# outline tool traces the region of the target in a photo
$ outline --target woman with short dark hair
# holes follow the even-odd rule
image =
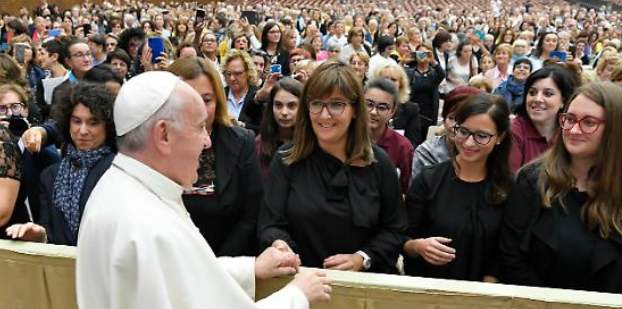
[[[510,164],[513,171],[517,171],[521,167],[534,159],[547,150],[558,133],[558,126],[557,117],[569,100],[577,85],[576,81],[569,70],[556,64],[550,64],[532,73],[527,79],[525,86],[524,102],[516,108],[517,117],[512,120],[512,135],[513,143],[510,158]]]
[[[96,184],[103,174],[110,166],[116,152],[115,133],[112,111],[114,96],[104,85],[80,83],[72,89],[68,100],[56,105],[52,110],[52,115],[64,140],[62,161],[44,170],[41,175],[41,188],[40,197],[41,201],[40,222],[13,225],[7,229],[7,234],[12,237],[30,241],[39,241],[62,245],[76,246],[80,220],[87,201]]]

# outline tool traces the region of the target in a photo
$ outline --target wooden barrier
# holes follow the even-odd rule
[[[333,292],[331,302],[314,306],[313,309],[395,309],[399,308],[436,309],[452,309],[456,308],[477,309],[497,308],[510,309],[537,309],[622,308],[622,295],[568,290],[530,287],[401,276],[334,271],[328,271],[329,276],[333,279]],[[71,247],[0,240],[0,309],[26,308],[31,309],[75,309],[75,248]],[[287,284],[291,278],[279,278],[257,283],[257,297],[260,298]],[[310,271],[304,267],[301,271]]]

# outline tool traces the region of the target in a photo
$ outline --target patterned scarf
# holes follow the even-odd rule
[[[80,208],[79,203],[82,191],[87,177],[92,167],[103,157],[111,153],[109,146],[103,146],[93,150],[82,151],[78,150],[70,143],[67,148],[67,153],[61,161],[60,166],[53,185],[53,196],[52,194],[53,205],[62,212],[69,227],[74,236],[77,235],[80,219]]]

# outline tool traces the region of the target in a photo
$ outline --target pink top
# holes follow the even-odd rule
[[[493,87],[491,88],[495,89],[500,84],[504,81],[507,80],[508,76],[512,73],[512,68],[508,65],[507,71],[505,72],[501,72],[497,66],[487,71],[484,75],[487,79],[491,81]]]

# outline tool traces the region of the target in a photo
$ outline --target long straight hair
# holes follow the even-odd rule
[[[579,95],[583,95],[605,109],[604,130],[594,163],[588,174],[588,185],[587,190],[589,197],[582,209],[582,218],[590,229],[598,228],[600,236],[607,239],[612,231],[622,236],[622,186],[618,183],[622,176],[622,141],[620,137],[622,133],[622,89],[610,82],[593,82],[580,87],[573,98]],[[576,180],[571,172],[572,156],[567,150],[560,134],[556,139],[552,148],[541,157],[542,167],[539,176],[538,186],[541,194],[543,207],[552,207],[554,202],[558,202],[564,208],[563,197],[574,187]]]
[[[498,96],[483,93],[469,97],[469,98],[457,108],[455,119],[457,124],[462,124],[470,117],[484,114],[488,115],[495,124],[497,132],[497,137],[501,136],[503,137],[500,143],[494,146],[486,161],[486,178],[491,180],[485,191],[485,198],[487,202],[493,205],[499,205],[506,201],[511,191],[512,179],[512,174],[509,164],[509,157],[511,146],[510,125],[509,117],[510,113],[509,108],[503,99]],[[452,153],[453,159],[455,161],[457,153]]]
[[[262,150],[262,153],[258,153],[259,159],[266,163],[269,163],[276,152],[278,148],[280,140],[279,133],[280,128],[275,118],[273,110],[275,96],[280,90],[290,93],[299,99],[299,109],[300,107],[300,99],[303,89],[303,84],[295,79],[289,77],[285,77],[278,82],[272,89],[270,92],[270,100],[265,106],[262,120],[259,131],[261,139],[260,141]]]
[[[361,83],[352,68],[347,64],[334,60],[328,60],[319,66],[310,77],[304,87],[297,114],[293,138],[293,146],[286,151],[284,158],[284,163],[290,165],[307,157],[318,147],[317,136],[313,130],[310,118],[309,103],[313,100],[327,97],[336,91],[347,98],[354,110],[354,116],[348,128],[346,148],[346,164],[369,165],[375,160],[373,155],[372,144],[368,131],[368,116]]]

